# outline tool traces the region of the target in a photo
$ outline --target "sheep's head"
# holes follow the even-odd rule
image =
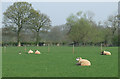
[[[75,59],[77,60],[75,61],[79,61],[83,58],[80,57]]]
[[[105,55],[103,50],[101,53],[101,55]]]

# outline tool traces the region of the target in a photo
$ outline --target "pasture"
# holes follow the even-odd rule
[[[27,51],[29,51],[31,48],[34,52],[38,49],[42,54],[38,55],[34,54],[27,54],[29,53],[25,52],[24,47],[10,47],[2,48],[2,76],[5,77],[117,77],[118,75],[118,47],[103,47],[104,50],[107,50],[111,52],[113,54],[110,56],[100,55],[100,47],[75,47],[75,52],[73,55],[72,51],[72,47],[64,46],[60,46],[58,47],[54,46],[50,47],[50,51],[48,53],[48,47],[46,46],[38,47],[34,47],[30,46],[32,47],[27,47]],[[91,62],[92,65],[88,67],[85,67],[76,65],[77,61],[76,60],[77,57],[81,57],[87,59]],[[22,54],[18,54],[19,52],[20,50]]]

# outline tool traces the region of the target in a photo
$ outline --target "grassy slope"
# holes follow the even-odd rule
[[[3,77],[36,77],[51,76],[55,77],[55,76],[59,77],[63,76],[61,77],[114,77],[118,75],[117,72],[118,74],[118,52],[117,47],[112,47],[104,48],[102,49],[107,50],[111,52],[113,54],[110,56],[104,56],[100,55],[100,47],[75,47],[75,54],[73,55],[72,51],[72,47],[50,47],[50,51],[48,54],[47,49],[47,47],[27,47],[27,50],[31,49],[35,51],[37,49],[39,49],[42,54],[41,55],[29,54],[29,55],[24,52],[24,47],[7,47],[5,52],[4,48],[3,51]],[[77,61],[76,60],[75,61],[76,57],[81,57],[90,60],[92,64],[92,66],[88,67],[84,67],[78,66],[76,65]],[[20,56],[17,52],[22,51],[22,53]]]

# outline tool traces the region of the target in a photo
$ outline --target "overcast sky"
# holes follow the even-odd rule
[[[118,8],[118,3],[116,2],[73,2],[75,3],[71,2],[30,2],[32,5],[34,9],[39,10],[43,13],[47,14],[50,18],[52,22],[52,24],[53,26],[58,25],[64,24],[66,23],[66,19],[71,13],[75,14],[76,12],[81,11],[85,12],[90,11],[94,13],[95,14],[94,19],[94,21],[98,22],[100,21],[104,22],[103,21],[107,20],[108,16],[114,14],[116,14],[118,11],[117,12]],[[11,5],[14,3],[10,2],[3,2],[2,5],[2,13]]]

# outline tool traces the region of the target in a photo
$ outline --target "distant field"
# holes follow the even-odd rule
[[[7,47],[6,50],[3,48],[2,57],[2,76],[5,77],[117,77],[118,75],[118,47],[106,47],[102,49],[107,50],[111,52],[113,54],[110,56],[106,56],[100,55],[100,47],[75,47],[75,54],[72,53],[72,47],[61,46],[59,47],[50,47],[50,52],[47,51],[47,47],[27,47],[27,51],[31,48],[34,52],[37,48],[42,54],[38,55],[32,54],[27,54],[27,52],[24,52],[24,47]],[[86,67],[78,66],[76,65],[77,61],[76,60],[75,61],[76,57],[81,57],[90,60],[92,64],[90,67]],[[22,51],[22,53],[20,56],[17,52]]]

